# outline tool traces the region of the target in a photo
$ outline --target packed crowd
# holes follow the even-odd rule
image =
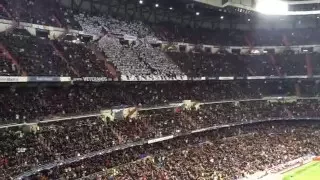
[[[24,70],[29,76],[41,76],[45,75],[54,76],[68,76],[72,75],[66,64],[60,57],[56,55],[53,48],[46,39],[37,38],[33,36],[29,35],[30,36],[24,36],[12,34],[6,34],[2,33],[0,37],[1,42],[11,54],[12,57],[17,59],[11,61],[16,61],[21,67],[21,74]]]
[[[236,46],[284,46],[297,45],[316,44],[320,41],[318,36],[319,30],[314,28],[294,29],[296,30],[291,29],[279,30],[272,29],[268,30],[258,29],[251,31],[247,31],[223,29],[210,30],[202,29],[196,29],[183,27],[175,25],[169,26],[166,22],[164,27],[163,25],[160,33],[164,33],[162,29],[166,29],[165,34],[170,36],[169,37],[172,41],[183,42],[197,44],[211,44],[215,45]],[[162,36],[161,40],[166,40],[166,36]]]
[[[62,86],[46,86],[33,87],[35,86],[0,87],[0,100],[1,124],[14,123],[31,122],[35,120],[41,120],[55,116],[66,116],[72,114],[95,112],[105,108],[109,108],[117,106],[137,106],[164,105],[185,100],[204,101],[235,100],[253,98],[261,98],[265,96],[289,96],[296,95],[295,82],[268,81],[264,82],[260,81],[255,82],[235,81],[210,82],[202,81],[197,82],[170,82],[148,83],[131,83],[119,82],[95,85],[97,84]],[[317,96],[319,91],[312,91],[308,89],[307,93],[301,88],[300,96]],[[309,88],[313,83],[308,83]],[[318,87],[317,83],[312,85]],[[300,86],[304,86],[302,82]]]
[[[213,29],[215,30],[208,29],[187,27],[169,22],[165,22],[156,24],[144,24],[138,21],[131,21],[129,22],[120,18],[116,19],[108,16],[92,16],[82,13],[80,14],[75,14],[75,18],[80,24],[83,30],[87,33],[94,35],[101,35],[105,33],[128,35],[134,36],[140,38],[147,37],[151,39],[156,39],[173,42],[181,42],[197,44],[206,44],[230,46],[257,46],[261,45],[270,46],[286,46],[304,44],[317,44],[320,40],[317,34],[318,34],[319,30],[310,28],[311,29],[291,29],[277,30],[273,29],[269,30],[264,30],[260,29],[252,31],[246,31],[231,29]]]
[[[318,3],[309,3],[311,4],[307,3],[309,4],[292,4],[288,7],[290,11],[308,11],[319,10],[320,7]]]
[[[8,56],[7,58],[1,50],[0,51],[0,76],[11,76],[9,75],[17,76],[19,75],[19,71],[16,66],[16,65],[13,64],[8,58]]]
[[[103,15],[97,16],[91,16],[84,13],[77,13],[72,10],[62,7],[56,0],[49,0],[45,2],[38,0],[0,0],[0,17],[3,18],[8,19],[12,18],[18,21],[34,23],[37,24],[71,28],[82,30],[90,34],[99,35],[103,32],[108,32],[118,34],[125,34],[138,37],[145,37],[147,36],[167,41],[175,41],[199,44],[212,44],[217,45],[236,46],[247,45],[251,46],[262,45],[280,45],[315,44],[320,42],[318,35],[319,29],[293,29],[277,30],[273,29],[267,30],[262,30],[246,31],[230,29],[213,29],[193,28],[175,24],[171,22],[163,22],[156,24],[145,24],[139,21],[129,21],[125,20],[120,17],[115,18],[113,17]]]
[[[74,12],[71,10],[60,6],[57,1],[53,0],[44,1],[38,0],[1,0],[0,2],[1,8],[0,6],[0,11],[3,17],[7,19],[11,18],[17,21],[26,22],[36,24],[52,26],[61,27],[68,27],[77,29],[81,28],[78,22],[74,20],[73,16]]]
[[[66,41],[54,41],[44,38],[33,36],[25,30],[20,30],[22,31],[11,33],[0,33],[0,39],[1,43],[0,47],[2,63],[1,72],[5,75],[50,76],[59,76],[84,77],[88,76],[97,77],[111,77],[110,72],[106,65],[108,62],[104,59],[99,59],[93,51],[88,47],[81,43],[74,43]]]
[[[310,106],[319,107],[319,103],[315,101],[310,105],[309,101],[301,100],[296,105],[284,103],[273,103],[266,101],[261,101],[215,104],[201,106],[200,109],[189,111],[182,108],[178,110],[166,109],[144,111],[136,118],[132,118],[121,120],[108,121],[104,122],[99,117],[77,119],[68,121],[44,123],[39,125],[38,129],[31,132],[26,131],[24,127],[20,128],[16,128],[2,129],[1,142],[0,150],[6,163],[4,168],[1,174],[8,178],[8,175],[16,175],[22,172],[41,165],[56,161],[62,161],[68,158],[75,157],[95,151],[97,151],[119,145],[153,138],[157,138],[170,135],[177,135],[186,133],[203,128],[232,123],[266,120],[268,118],[285,118],[291,116],[286,110],[287,105],[295,109],[293,113],[295,117],[307,117],[317,115],[303,111]]]
[[[290,30],[290,34],[284,35],[287,31],[280,32],[274,31],[267,32],[260,30],[253,33],[245,33],[240,31],[230,32],[225,30],[220,32],[218,30],[213,33],[211,31],[188,28],[182,28],[169,23],[149,26],[138,21],[127,21],[111,17],[102,16],[91,16],[82,13],[78,14],[65,11],[53,1],[50,9],[60,9],[57,11],[49,10],[42,14],[42,6],[48,5],[40,1],[2,1],[3,10],[7,5],[13,14],[23,14],[30,12],[22,18],[31,19],[33,23],[54,25],[59,19],[63,19],[71,24],[79,23],[84,32],[98,37],[94,43],[98,49],[104,53],[104,57],[98,58],[88,44],[67,42],[63,40],[55,41],[32,36],[27,33],[22,34],[18,32],[8,33],[1,33],[0,38],[2,45],[0,49],[2,53],[1,72],[4,75],[40,75],[82,77],[93,76],[97,77],[110,76],[110,66],[115,68],[123,75],[128,77],[137,76],[175,77],[186,75],[195,77],[238,76],[273,76],[296,75],[318,75],[320,71],[320,65],[317,60],[320,53],[310,53],[298,54],[286,52],[282,54],[244,55],[225,53],[214,54],[200,51],[186,52],[164,52],[155,43],[160,39],[174,41],[193,42],[199,44],[211,44],[205,41],[219,42],[219,40],[212,40],[212,38],[221,38],[225,41],[235,36],[236,42],[232,41],[227,45],[246,45],[239,42],[244,41],[252,46],[261,44],[272,45],[281,45],[273,41],[281,39],[286,45],[295,44],[299,41],[309,42],[299,38],[302,35],[314,36],[318,31],[308,30],[308,34],[302,30]],[[24,5],[31,8],[39,8],[32,11],[22,9]],[[7,57],[6,53],[11,53],[14,61]],[[53,18],[46,19],[49,14],[54,14]],[[312,41],[318,38],[306,37]],[[274,38],[269,42],[264,39]],[[288,41],[293,37],[292,44]],[[201,35],[192,37],[195,33]],[[15,4],[17,9],[13,8]]]
[[[142,75],[154,75],[171,77],[174,76],[184,75],[176,64],[173,63],[171,59],[167,57],[165,53],[161,51],[160,47],[154,47],[144,39],[140,39],[134,43],[121,43],[119,39],[112,36],[106,35],[99,40],[99,47],[103,50],[109,61],[111,61],[122,74],[127,75],[139,76]]]
[[[103,32],[106,32],[114,34],[127,35],[133,36],[141,38],[149,36],[154,36],[154,34],[152,30],[147,26],[141,22],[139,21],[129,21],[121,20],[121,18],[117,19],[109,16],[100,15],[102,16],[91,16],[87,14],[79,13],[81,14],[75,14],[74,16],[75,20],[79,22],[84,32],[85,32],[92,35],[96,35],[103,34]]]
[[[319,64],[317,60],[320,53],[299,54],[290,53],[276,54],[248,55],[241,55],[225,53],[220,53],[216,54],[201,52],[191,52],[187,53],[175,52],[166,52],[169,56],[188,76],[199,77],[235,76],[243,77],[248,76],[269,76],[302,75],[307,75],[309,70],[314,75],[320,74],[319,68]],[[307,61],[310,61],[309,66]]]
[[[123,75],[129,77],[133,76],[138,77],[152,76],[161,77],[174,77],[186,75],[190,77],[205,77],[236,76],[240,77],[253,76],[317,75],[320,73],[320,64],[318,61],[319,53],[296,54],[291,52],[285,52],[281,54],[244,55],[234,54],[223,52],[215,54],[200,51],[194,52],[185,52],[163,51],[158,47],[151,45],[146,38],[135,41],[135,43],[123,42],[118,38],[112,35],[105,35],[97,42],[96,46],[87,45],[81,42],[77,43],[64,40],[50,40],[33,36],[25,30],[21,30],[13,33],[0,33],[1,70],[2,75],[56,76],[87,77],[117,77],[118,75],[112,75],[111,71],[118,71]],[[103,52],[102,57],[98,56],[96,52]]]
[[[60,52],[65,55],[65,59],[70,66],[74,69],[75,73],[79,74],[83,74],[82,76],[96,77],[107,76],[109,75],[109,72],[106,66],[106,59],[105,61],[101,60],[99,60],[92,50],[85,46],[84,44],[80,43],[75,43],[63,41],[54,41],[55,46],[59,52]]]
[[[37,122],[37,125],[5,128],[0,128],[0,179],[11,179],[24,172],[52,162],[62,162],[67,159],[81,157],[86,154],[124,145],[174,135],[174,139],[163,142],[142,145],[114,151],[42,171],[29,179],[100,179],[213,179],[218,180],[239,178],[310,153],[319,153],[319,123],[311,120],[302,122],[280,121],[264,122],[264,120],[289,118],[318,118],[320,105],[318,99],[273,101],[261,100],[207,104],[196,108],[187,109],[181,108],[140,111],[138,117],[103,121],[100,117],[81,118],[64,121],[45,123],[41,121],[62,116],[85,114],[115,107],[137,107],[154,106],[190,100],[203,102],[257,98],[268,96],[319,96],[319,81],[307,80],[261,81],[204,81],[146,82],[142,83],[126,82],[112,82],[99,84],[46,86],[24,85],[20,86],[0,87],[0,124],[31,122]],[[89,43],[68,41],[67,39],[52,40],[31,35],[26,30],[22,31],[11,30],[0,34],[0,76],[13,76],[17,75],[44,76],[98,77],[111,76],[110,65],[123,75],[136,76],[161,76],[172,77],[185,75],[195,77],[210,76],[257,76],[320,75],[319,53],[290,54],[241,55],[222,52],[215,54],[204,52],[175,52],[165,51],[155,45],[158,40],[220,45],[282,45],[311,44],[320,42],[318,31],[313,29],[279,30],[274,31],[262,30],[253,31],[196,29],[167,23],[148,25],[138,21],[129,21],[107,16],[91,16],[60,7],[55,0],[0,0],[0,18],[13,19],[17,21],[68,28],[78,29],[99,38]],[[253,121],[260,121],[259,123],[220,129],[189,136],[192,131],[219,125],[238,123],[249,123]]]
[[[219,180],[226,179],[237,179],[259,171],[263,171],[276,165],[281,164],[308,154],[319,154],[319,122],[310,120],[311,121],[279,121],[267,122],[223,128],[195,134],[177,137],[166,141],[138,146],[112,152],[107,154],[103,154],[69,164],[58,166],[52,169],[45,170],[29,178],[34,180],[43,178],[56,179],[76,179],[80,178],[87,179],[215,179]]]

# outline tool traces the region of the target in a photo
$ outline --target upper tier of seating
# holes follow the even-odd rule
[[[243,77],[250,76],[259,76],[314,75],[320,75],[320,62],[318,61],[319,53],[303,53],[299,54],[289,51],[278,54],[269,53],[257,55],[247,54],[233,54],[226,52],[219,52],[215,54],[208,52],[199,51],[183,52],[164,50],[149,43],[144,39],[140,39],[133,44],[123,43],[120,39],[110,35],[106,35],[97,41],[89,44],[64,40],[52,40],[35,36],[14,32],[8,33],[0,33],[0,44],[1,62],[0,71],[2,75],[57,76],[84,77],[113,77],[117,76],[116,70],[122,75],[131,76],[148,76],[153,75],[171,77],[179,76],[200,77],[237,76]]]
[[[23,22],[67,28],[82,30],[90,34],[99,34],[102,32],[107,32],[119,34],[126,34],[139,37],[145,37],[147,36],[157,38],[161,40],[170,41],[185,42],[197,44],[208,44],[230,46],[240,46],[244,45],[248,46],[267,45],[283,45],[285,46],[301,44],[313,44],[320,43],[319,30],[307,28],[303,29],[286,29],[282,30],[276,29],[263,30],[259,29],[251,30],[221,29],[217,29],[213,30],[207,29],[186,27],[168,22],[163,22],[156,24],[146,24],[139,21],[128,21],[124,20],[119,17],[115,18],[102,15],[98,16],[91,16],[81,13],[75,12],[61,6],[54,0],[40,1],[42,0],[0,0],[0,18],[11,19]]]
[[[217,30],[209,30],[197,28],[183,27],[172,23],[146,24],[139,21],[129,21],[104,15],[94,16],[83,13],[76,13],[59,5],[56,1],[50,0],[46,2],[38,0],[0,0],[0,17],[44,25],[72,28],[82,30],[88,34],[94,35],[98,38],[89,45],[84,43],[77,43],[61,40],[54,41],[25,34],[20,34],[11,29],[6,32],[0,34],[0,71],[1,75],[58,76],[83,77],[89,76],[114,78],[120,75],[128,76],[149,76],[172,77],[188,75],[192,77],[241,76],[255,76],[320,75],[320,64],[317,60],[318,53],[297,54],[293,53],[284,53],[275,55],[271,53],[260,55],[242,55],[223,53],[214,54],[202,52],[171,52],[165,51],[160,47],[155,46],[151,43],[159,39],[167,41],[188,42],[198,44],[212,44],[224,46],[240,46],[244,45],[252,47],[258,45],[282,45],[287,46],[299,44],[313,44],[320,43],[317,29],[258,30],[244,31],[231,29]],[[135,39],[134,43],[129,43],[118,38],[120,34],[129,36]]]

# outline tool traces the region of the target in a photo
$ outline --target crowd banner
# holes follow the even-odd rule
[[[220,77],[217,79],[222,80],[234,80],[234,77]]]
[[[111,109],[109,110],[101,110],[101,116],[102,120],[106,122],[107,121],[114,121],[115,118],[114,115],[113,111]]]
[[[46,76],[31,76],[27,77],[27,82],[69,82],[71,81],[71,77],[62,77]]]
[[[112,109],[113,114],[114,118],[114,119],[119,120],[121,120],[125,118],[124,115],[123,110],[124,112],[124,108],[114,108],[116,109]]]
[[[198,102],[190,100],[184,100],[183,103],[184,109],[189,110],[193,109],[194,107],[197,111],[199,109],[201,104]]]
[[[0,76],[0,82],[28,82],[28,77],[16,76]]]
[[[158,38],[150,36],[148,36],[145,38],[148,43],[153,44],[160,44],[163,42],[158,39]]]
[[[268,77],[264,76],[248,76],[247,78],[248,80],[255,79],[265,79]]]
[[[80,81],[87,82],[103,82],[112,81],[116,80],[108,77],[81,77],[79,78],[73,78],[72,81],[77,82],[82,82]]]
[[[127,108],[123,109],[123,117],[126,118],[137,118],[138,116],[138,109],[135,107],[130,107],[132,108]]]
[[[123,37],[125,40],[132,41],[136,41],[137,39],[137,37],[135,36],[133,36],[125,34]]]
[[[225,77],[189,77],[185,75],[183,76],[172,77],[152,75],[148,76],[121,75],[119,78],[101,77],[79,77],[73,78],[69,77],[49,76],[0,76],[0,83],[12,83],[35,82],[102,82],[123,81],[140,82],[145,81],[149,82],[158,81],[202,81],[211,80],[228,81],[238,79],[256,80],[269,79],[315,79],[320,78],[320,76],[314,76],[310,77],[306,76],[285,76],[281,77],[277,76],[258,76],[236,77],[231,76]]]
[[[160,138],[152,139],[148,140],[147,144],[148,143],[149,144],[153,144],[154,143],[163,141],[171,139],[175,136],[171,135],[169,136],[162,137]]]
[[[0,76],[0,82],[7,83],[12,83],[19,82],[17,83],[30,82],[71,82],[71,77],[67,77],[49,76]]]

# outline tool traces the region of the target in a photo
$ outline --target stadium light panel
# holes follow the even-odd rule
[[[260,0],[257,2],[256,9],[257,11],[263,14],[270,15],[287,15],[288,13],[288,3],[280,0]]]

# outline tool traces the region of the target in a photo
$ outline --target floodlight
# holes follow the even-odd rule
[[[272,15],[286,15],[288,12],[288,3],[280,0],[260,0],[257,2],[256,9],[257,11],[263,14]]]

